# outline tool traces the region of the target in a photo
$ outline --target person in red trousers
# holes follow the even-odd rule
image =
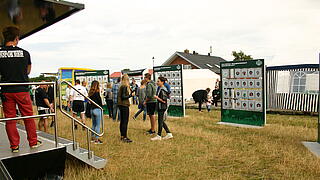
[[[10,26],[3,29],[4,46],[0,48],[0,75],[1,77],[0,82],[5,83],[21,83],[28,82],[28,75],[31,70],[31,62],[30,55],[27,51],[17,47],[19,41],[20,31],[17,27]],[[33,116],[32,102],[30,97],[29,90],[28,86],[19,85],[17,86],[2,86],[1,88],[3,108],[5,118],[12,118],[16,117],[16,106],[18,106],[22,116]],[[12,152],[19,152],[20,137],[16,126],[17,120],[12,120],[10,121],[6,121],[6,130],[8,138],[9,139]],[[40,146],[43,142],[37,140],[36,127],[34,119],[24,119],[24,122],[27,133],[27,138],[29,142],[29,146],[32,148],[36,148]]]

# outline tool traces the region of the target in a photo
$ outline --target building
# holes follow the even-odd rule
[[[184,65],[184,69],[207,69],[217,74],[220,74],[220,62],[224,62],[227,61],[220,57],[214,56],[213,57],[210,53],[207,55],[203,55],[199,54],[194,51],[190,54],[188,49],[183,52],[176,52],[166,61],[161,65],[175,65],[182,64]]]
[[[301,64],[297,65],[275,66],[267,67],[267,110],[284,110],[289,111],[312,112],[318,112],[318,108],[319,78],[319,64]]]
[[[192,100],[192,94],[195,90],[210,88],[212,91],[218,83],[219,85],[220,77],[220,62],[224,62],[227,61],[220,57],[210,55],[212,54],[204,55],[199,54],[194,51],[191,54],[188,49],[183,52],[176,52],[166,61],[162,64],[163,66],[183,64],[184,65],[183,72],[183,81],[184,87],[183,85],[184,96],[185,100]]]
[[[122,74],[121,72],[113,72],[110,76],[110,81],[113,82],[115,81],[119,78],[121,78]]]

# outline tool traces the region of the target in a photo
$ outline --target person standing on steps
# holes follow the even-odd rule
[[[119,88],[118,97],[118,106],[120,110],[120,127],[121,141],[126,143],[130,143],[133,141],[127,137],[127,132],[129,117],[130,112],[129,111],[130,102],[129,99],[134,96],[134,92],[132,90],[131,92],[129,78],[127,74],[124,74],[122,78],[121,85]]]
[[[145,104],[147,109],[147,113],[150,119],[151,129],[147,131],[147,134],[151,135],[155,134],[155,122],[156,124],[155,115],[156,105],[157,101],[155,97],[156,93],[156,87],[155,82],[151,80],[151,74],[147,73],[146,73],[144,77],[144,79],[147,83],[146,88],[146,99],[144,103]]]
[[[23,83],[28,82],[28,76],[31,71],[31,60],[29,52],[21,48],[17,47],[19,42],[20,34],[20,29],[14,26],[11,26],[4,28],[2,32],[4,40],[4,46],[0,48],[0,75],[2,83]],[[33,114],[32,102],[31,100],[28,86],[21,85],[19,86],[2,86],[1,91],[2,95],[1,96],[3,105],[3,109],[5,118],[16,118],[16,106],[18,106],[22,116],[32,116]],[[12,152],[16,153],[19,152],[20,137],[16,126],[17,120],[6,121],[6,130]],[[43,144],[38,140],[36,132],[36,125],[34,119],[30,118],[31,119],[23,119],[27,133],[27,138],[29,142],[29,146],[32,148],[36,148]]]
[[[90,104],[92,124],[92,130],[99,134],[100,134],[100,128],[102,117],[102,111],[100,108],[93,104],[89,102]],[[95,80],[96,81],[92,81],[90,90],[89,91],[89,95],[88,93],[89,98],[101,107],[102,107],[102,102],[100,94],[100,89],[99,82]],[[103,142],[98,138],[100,137],[92,133],[91,138],[92,136],[91,141],[95,143],[96,144],[103,144]]]
[[[84,124],[86,124],[85,119],[85,109],[84,105],[85,97],[83,96],[79,93],[73,89],[72,88],[71,95],[71,96],[73,100],[72,107],[73,117],[76,118],[78,113],[80,113],[81,122]],[[83,94],[83,95],[88,96],[88,94],[86,88],[81,85],[79,80],[76,80],[75,83],[76,84],[74,88],[76,89]],[[75,129],[77,129],[77,124],[75,124]]]
[[[169,97],[169,93],[167,89],[164,85],[164,84],[166,80],[164,77],[159,77],[157,81],[157,84],[159,88],[157,91],[155,98],[157,99],[158,115],[158,135],[150,139],[153,141],[165,139],[169,139],[173,138],[173,136],[169,129],[167,125],[164,121],[164,115],[168,107],[167,102],[167,101]],[[162,129],[164,128],[167,134],[166,136],[162,138]]]

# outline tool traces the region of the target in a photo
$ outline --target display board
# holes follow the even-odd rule
[[[251,61],[227,62],[221,62],[220,66],[222,85],[221,91],[222,98],[221,117],[221,121],[224,122],[260,126],[264,126],[266,121],[266,117],[265,88],[265,71],[264,60],[249,60]]]
[[[59,81],[67,81],[74,85],[74,80],[75,80],[74,76],[75,72],[88,71],[92,71],[92,69],[82,68],[60,68],[59,71],[59,77],[58,75]],[[62,98],[62,102],[61,102],[63,107],[66,107],[67,105],[67,100],[66,93],[67,85],[68,84],[64,83],[59,87],[61,92]]]
[[[107,87],[107,83],[110,82],[109,70],[95,70],[93,71],[83,71],[75,72],[74,76],[76,80],[80,80],[80,82],[86,81],[87,83],[87,89],[89,90],[91,86],[92,81],[97,80],[95,81],[99,81],[100,85],[101,95],[101,97],[105,97],[103,95]],[[106,107],[106,103],[105,98],[102,98],[102,100],[104,112],[106,115],[108,112],[108,108]]]
[[[168,110],[168,114],[169,116],[180,117],[184,117],[185,115],[185,105],[183,93],[183,70],[182,65],[173,65],[171,66],[161,66],[155,67],[153,68],[154,72],[154,79],[157,80],[159,76],[160,77],[164,77],[168,79],[168,84],[171,86],[170,103]]]
[[[125,72],[122,72],[122,74],[126,74],[128,75],[130,79],[130,83],[132,82],[132,78],[135,79],[136,83],[139,87],[141,86],[141,82],[143,79],[143,72],[147,69],[141,69],[139,70],[133,70]]]

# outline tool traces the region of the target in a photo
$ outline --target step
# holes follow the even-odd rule
[[[0,153],[0,160],[5,168],[0,168],[2,172],[0,172],[0,180],[4,179],[4,170],[6,169],[9,175],[11,175],[13,179],[42,179],[45,177],[53,177],[58,178],[63,177],[65,166],[66,154],[66,146],[62,146],[56,147],[54,142],[40,136],[37,138],[43,142],[43,143],[40,147],[33,149],[30,148],[27,140],[27,136],[25,131],[21,129],[17,129],[20,136],[20,147],[18,153],[12,153],[9,147],[9,142],[7,137],[4,123],[0,123],[0,147],[2,147]]]
[[[58,137],[58,140],[59,146],[65,146],[67,149],[67,153],[78,159],[87,164],[95,168],[100,169],[105,167],[107,163],[107,160],[100,157],[94,155],[93,151],[91,151],[93,159],[88,159],[88,152],[86,149],[78,147],[76,150],[73,150],[73,141],[69,140],[64,138]],[[54,135],[46,133],[41,131],[37,131],[38,136],[39,136],[53,142],[55,138]],[[17,128],[20,129],[25,129],[24,126],[20,125],[17,124]]]
[[[107,163],[107,160],[100,157],[94,155],[93,151],[91,151],[92,155],[92,159],[89,159],[88,156],[88,150],[87,150],[83,148],[78,148],[77,150],[73,150],[73,146],[72,145],[68,145],[67,148],[67,153],[78,159],[87,164],[97,169],[100,169],[105,167]]]

